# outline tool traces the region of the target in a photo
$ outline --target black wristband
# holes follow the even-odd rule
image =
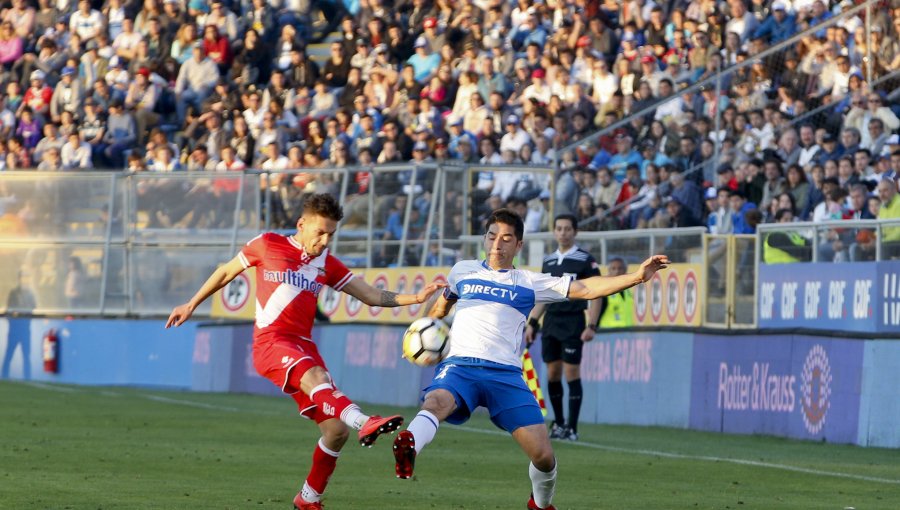
[[[594,332],[596,333],[598,330],[599,329],[597,325],[595,324],[591,324],[587,327],[590,329]]]
[[[529,318],[528,323],[528,325],[535,329],[539,329],[539,322],[537,319],[533,318]]]

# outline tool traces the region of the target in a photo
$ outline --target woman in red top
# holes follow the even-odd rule
[[[222,75],[226,75],[232,60],[232,55],[228,39],[220,34],[218,28],[213,25],[208,25],[204,28],[203,43],[203,48],[206,55],[217,64]]]

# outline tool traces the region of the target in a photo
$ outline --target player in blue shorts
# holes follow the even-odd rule
[[[451,332],[451,347],[448,357],[437,368],[432,382],[426,389],[421,410],[407,428],[399,434],[393,445],[397,477],[406,479],[412,476],[416,456],[434,437],[441,421],[463,424],[478,406],[487,407],[493,424],[510,433],[530,459],[529,473],[532,483],[532,495],[527,505],[530,510],[550,509],[556,481],[556,460],[538,403],[523,379],[520,357],[526,319],[535,304],[573,299],[594,299],[619,292],[648,280],[670,262],[666,256],[656,255],[646,260],[636,272],[614,277],[597,276],[575,281],[571,276],[557,277],[514,268],[512,262],[523,246],[524,221],[515,213],[501,208],[490,215],[484,240],[486,261],[461,261],[452,268],[448,277],[448,286],[429,312],[430,317],[443,318],[455,303],[457,309]]]

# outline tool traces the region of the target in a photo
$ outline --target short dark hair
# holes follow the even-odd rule
[[[566,220],[570,221],[572,226],[573,230],[578,231],[578,221],[576,217],[572,214],[567,213],[563,213],[556,216],[553,223],[555,229],[556,222],[560,220]]]
[[[342,208],[335,197],[329,194],[314,194],[307,198],[303,205],[303,210],[302,215],[310,214],[327,218],[336,221],[340,221],[343,217],[343,212]]]
[[[515,235],[518,240],[522,240],[524,236],[524,221],[517,213],[509,209],[503,208],[493,211],[487,221],[485,229],[487,230],[495,223],[508,225],[514,227]]]

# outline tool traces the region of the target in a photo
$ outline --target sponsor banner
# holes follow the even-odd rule
[[[584,389],[581,421],[593,423],[622,423],[682,427],[687,427],[689,418],[692,335],[687,333],[622,333],[599,333],[592,342],[584,344],[581,367],[581,379]],[[534,345],[531,350],[538,352]]]
[[[690,428],[730,433],[763,434],[836,442],[853,443],[857,441],[864,345],[863,341],[787,335],[786,336],[738,337],[697,336],[694,341],[690,413]]]
[[[874,310],[877,323],[875,329],[880,332],[900,332],[900,261],[886,261],[876,263],[877,275],[872,299],[874,303]]]
[[[254,267],[241,273],[231,282],[217,292],[212,298],[210,315],[217,318],[240,319],[253,320],[255,315],[256,291],[256,284],[255,280],[256,272]]]
[[[328,316],[333,323],[345,323],[357,321],[402,324],[408,324],[423,314],[423,305],[390,308],[370,307],[349,295],[326,286],[320,292],[319,304],[320,310]],[[353,271],[356,278],[362,278],[376,288],[401,293],[416,293],[429,283],[436,281],[446,282],[446,278],[449,268],[422,267],[408,267],[406,268],[387,268],[357,269]],[[219,318],[253,320],[255,315],[255,270],[247,270],[213,296],[211,316]]]
[[[633,288],[635,324],[649,326],[661,325],[696,326],[701,325],[698,282],[704,273],[703,266],[698,264],[675,263],[665,270],[656,273],[650,281]],[[636,271],[639,266],[631,265],[629,271]]]
[[[407,325],[424,313],[423,304],[385,309],[380,307],[370,307],[349,295],[326,287],[320,295],[320,309],[335,323],[344,323],[360,321]],[[422,267],[408,267],[404,268],[378,268],[354,270],[355,277],[360,278],[379,289],[402,293],[417,293],[430,282],[446,282],[446,276],[449,272],[449,268]]]
[[[758,295],[759,327],[798,327],[842,331],[882,332],[900,331],[900,263],[893,262],[875,263],[824,263],[760,265]]]
[[[434,369],[418,367],[401,358],[401,345],[405,327],[389,325],[375,326],[334,325],[319,325],[313,329],[313,338],[326,364],[329,373],[339,388],[355,400],[376,404],[403,406],[414,406],[418,404],[421,390],[431,379]],[[198,329],[194,346],[192,391],[221,391],[273,395],[282,395],[281,388],[259,375],[254,368],[252,353],[252,326],[248,324],[228,324],[224,325],[204,325]]]

